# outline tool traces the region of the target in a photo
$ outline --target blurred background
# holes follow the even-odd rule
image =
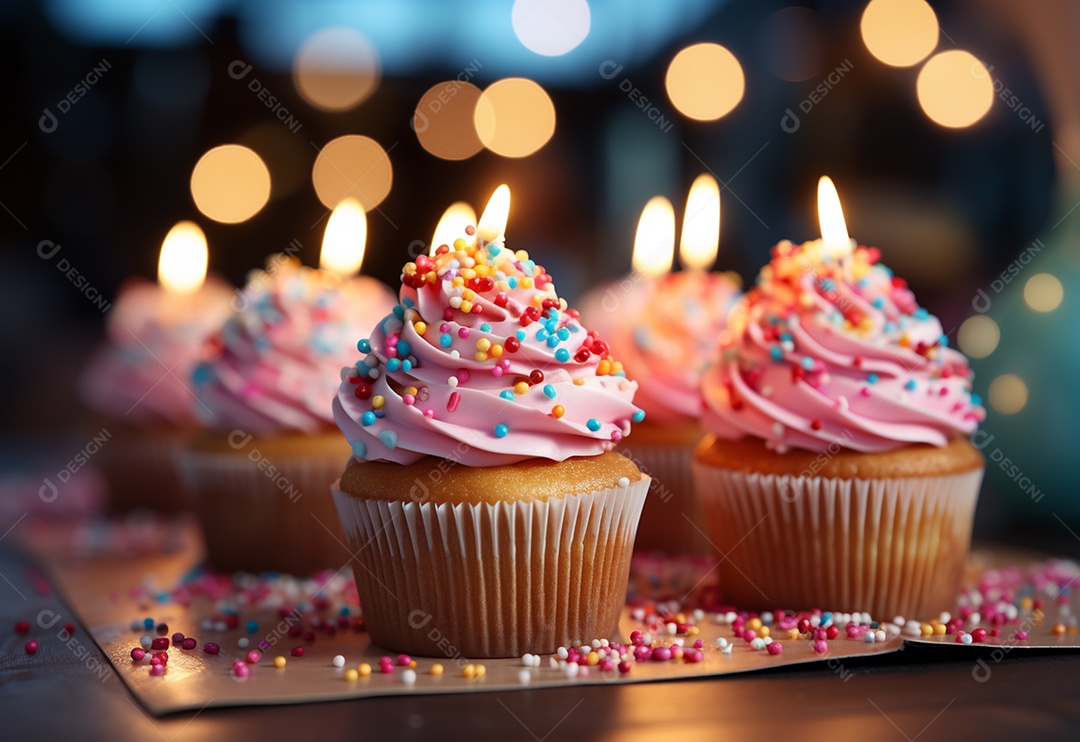
[[[545,264],[571,301],[599,281],[628,273],[637,216],[650,196],[665,195],[680,214],[691,180],[708,171],[722,184],[722,222],[718,265],[751,280],[777,240],[816,238],[815,188],[820,174],[830,174],[839,188],[852,237],[882,249],[884,262],[911,283],[922,304],[939,316],[951,339],[975,359],[976,385],[990,412],[980,443],[990,463],[976,534],[1080,552],[1080,507],[1075,496],[1079,353],[1075,303],[1080,162],[1080,53],[1074,49],[1080,13],[1070,2],[874,0],[517,0],[50,0],[0,5],[0,46],[6,114],[0,120],[0,222],[6,268],[1,274],[4,405],[0,427],[4,473],[54,466],[81,444],[75,376],[103,333],[103,312],[127,276],[155,277],[161,241],[175,222],[192,219],[207,233],[210,269],[236,285],[269,255],[295,244],[303,262],[316,266],[329,208],[351,194],[369,211],[364,273],[394,284],[404,262],[424,250],[445,207],[461,199],[480,209],[495,186],[505,181],[514,193],[507,238]]]

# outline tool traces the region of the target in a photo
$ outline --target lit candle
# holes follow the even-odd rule
[[[208,266],[208,247],[204,233],[198,225],[190,221],[181,221],[174,226],[165,237],[160,251],[158,267],[158,282],[169,294],[188,295],[195,293],[205,283]]]
[[[688,195],[684,216],[679,251],[680,261],[684,268],[701,271],[708,270],[715,262],[718,254],[721,211],[720,192],[717,182],[711,175],[701,174],[693,183]]]
[[[853,253],[855,246],[855,241],[849,237],[837,190],[831,179],[827,176],[822,176],[819,181],[818,188],[818,209],[819,223],[822,236],[821,241],[825,254],[832,258],[841,260],[847,258]]]
[[[505,241],[505,230],[507,223],[511,197],[508,185],[502,184],[494,191],[481,215],[477,227],[477,235],[481,244],[487,244]]]
[[[364,258],[367,233],[366,213],[358,200],[351,198],[345,198],[335,207],[329,219],[325,230],[320,257],[320,268],[342,278],[351,278],[358,274]]]
[[[670,272],[673,264],[675,236],[675,219],[673,207],[666,198],[658,196],[651,199],[643,209],[636,232],[632,258],[632,265],[635,272],[647,278],[658,278]]]
[[[467,235],[466,227],[477,225],[477,220],[475,211],[471,205],[463,201],[458,201],[448,207],[438,222],[429,249],[429,256],[434,258],[437,248],[443,245],[451,245],[458,238],[464,239],[470,247],[475,243],[476,235]]]

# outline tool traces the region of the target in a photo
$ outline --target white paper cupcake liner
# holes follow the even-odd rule
[[[720,558],[721,591],[724,599],[744,608],[820,608],[845,611],[867,611],[884,621],[896,616],[929,617],[954,607],[970,542],[973,517],[983,469],[948,476],[870,480],[793,476],[730,471],[694,462],[694,471],[710,534]]]
[[[188,449],[180,452],[179,457],[183,479],[202,529],[209,562],[214,568],[225,571],[275,571],[306,575],[322,570],[337,570],[347,563],[350,557],[333,503],[324,493],[338,477],[346,462],[339,451],[301,457],[263,456],[258,449],[258,439],[254,439],[239,451],[206,452]]]
[[[668,554],[706,554],[711,552],[702,510],[695,493],[695,484],[692,471],[693,445],[636,444],[631,438],[617,449],[652,477],[653,482],[646,500],[634,547],[640,551],[662,551]]]
[[[355,550],[354,569],[365,623],[375,644],[392,651],[444,658],[519,656],[527,652],[549,653],[561,645],[615,636],[625,596],[634,536],[650,480],[646,477],[624,488],[615,488],[562,498],[475,504],[440,504],[429,502],[362,500],[342,492],[337,482],[331,490],[351,548]]]

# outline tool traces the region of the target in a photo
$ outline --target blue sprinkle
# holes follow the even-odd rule
[[[942,334],[938,340],[938,344],[943,347],[948,347],[949,343],[949,339],[946,334]]]
[[[271,346],[269,339],[261,336],[254,339],[254,343],[256,351],[260,353],[264,353],[269,350]]]
[[[350,616],[350,610],[349,606],[344,606],[344,605],[339,608],[339,615],[344,616]]]
[[[368,370],[368,376],[373,379],[377,379],[379,376],[379,371],[377,367],[373,367]]]
[[[566,327],[562,327],[564,328],[559,329],[557,333],[558,338],[562,341],[566,341],[569,339],[570,331]]]
[[[392,430],[385,430],[380,433],[379,436],[380,441],[388,448],[392,450],[396,448],[397,444],[397,433]]]
[[[402,340],[398,342],[397,348],[398,356],[402,358],[408,357],[411,353],[411,347],[406,341]]]
[[[362,353],[367,354],[371,352],[371,347],[369,339],[360,339],[357,344],[358,351]]]
[[[366,457],[367,453],[367,447],[364,441],[357,439],[351,443],[352,453],[358,458],[362,459]]]
[[[638,409],[632,415],[631,419],[634,423],[638,423],[645,419],[645,411],[642,409]]]
[[[198,386],[202,386],[209,383],[213,378],[213,373],[211,365],[207,363],[199,363],[193,370],[191,376],[193,382]]]
[[[246,625],[246,629],[248,633],[256,633],[259,627],[257,622],[253,620],[249,620]]]
[[[515,334],[516,339],[520,341],[526,341],[526,332],[523,330],[518,330]]]
[[[543,328],[541,328],[536,331],[535,337],[537,341],[545,341],[548,335],[547,331]]]
[[[376,421],[376,414],[372,411],[365,411],[361,417],[361,424],[366,427],[373,425]]]
[[[513,289],[517,289],[517,281],[516,277],[508,277],[507,281],[509,288]]]
[[[505,438],[509,431],[509,428],[504,424],[497,424],[494,429],[494,433],[497,438]]]
[[[564,363],[568,361],[570,357],[569,351],[565,348],[560,348],[555,352],[555,357],[557,361]]]
[[[974,393],[970,393],[970,400],[973,405],[980,406],[982,405],[982,401],[980,395]]]
[[[400,304],[394,306],[392,311],[394,316],[398,319],[402,320],[404,316],[404,307]]]
[[[625,371],[620,371],[616,373],[615,372],[614,376],[624,378],[626,378],[626,374]]]
[[[439,343],[443,348],[447,348],[451,346],[453,339],[450,334],[442,334],[439,339]]]
[[[543,392],[547,397],[552,399],[556,397],[556,390],[554,386],[550,384],[548,384],[543,387]]]
[[[145,629],[154,629],[155,625],[154,619],[150,617],[146,617],[143,621],[143,625]]]
[[[402,305],[406,308],[411,308],[416,305],[411,298],[406,297],[401,300]]]
[[[549,317],[553,322],[557,322],[559,317],[559,313],[557,309],[551,308],[549,311]]]
[[[413,368],[413,363],[409,360],[404,360],[401,367],[403,371],[408,372]]]
[[[492,244],[488,246],[489,256],[494,257],[498,255],[501,249],[498,244]]]
[[[879,309],[883,309],[885,305],[883,299],[879,297],[873,300],[872,305],[875,308]]]
[[[775,346],[770,349],[770,354],[772,359],[776,361],[781,361],[783,358],[783,351],[779,346]]]
[[[891,321],[887,321],[884,326],[884,331],[888,333],[896,331],[896,323]]]
[[[921,320],[926,319],[930,316],[928,310],[923,307],[918,307],[912,314],[913,317]]]
[[[600,421],[594,418],[590,418],[586,423],[588,429],[594,432],[599,431],[601,427]]]
[[[377,410],[373,412],[377,419],[382,419],[384,418],[386,414],[385,410]]]
[[[821,617],[820,626],[825,627],[832,622],[833,618],[833,614],[830,612],[824,612]]]
[[[401,364],[400,360],[397,358],[392,358],[387,360],[386,366],[389,371],[394,372],[400,368]]]
[[[814,360],[808,356],[804,356],[800,361],[800,365],[806,370],[812,370],[814,366]]]
[[[512,390],[508,389],[500,392],[499,396],[504,399],[511,401],[514,399],[514,394]]]
[[[547,343],[548,347],[553,348],[557,346],[560,341],[557,335],[552,335],[547,338]]]
[[[867,383],[872,385],[877,383],[879,376],[875,373],[870,373],[867,377]]]
[[[491,332],[492,328],[490,324],[486,323],[482,323],[479,329],[483,332]]]
[[[793,342],[793,337],[789,332],[781,333],[780,338],[782,342]]]
[[[575,333],[579,332],[579,326],[575,325],[570,325],[569,328],[570,332]]]
[[[912,379],[905,383],[905,389],[910,391],[914,391],[917,387],[916,380]]]

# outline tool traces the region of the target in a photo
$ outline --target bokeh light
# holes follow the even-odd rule
[[[392,185],[392,168],[387,152],[375,141],[368,137],[356,135],[346,135],[333,140],[326,145],[317,156],[312,172],[312,179],[317,196],[324,206],[332,209],[345,199],[351,197],[359,200],[367,212],[384,200]]]
[[[484,146],[477,132],[474,120],[477,103],[481,96],[481,90],[469,82],[450,80],[431,87],[421,98],[414,113],[413,128],[422,147],[432,155],[447,160],[464,160],[478,153]]]
[[[872,55],[885,64],[898,67],[908,67],[916,64],[928,56],[937,47],[939,32],[938,21],[932,8],[923,0],[871,0],[861,18],[860,29],[863,41]]]
[[[1028,388],[1024,381],[1015,374],[1008,373],[997,376],[991,383],[988,392],[989,403],[994,410],[1002,414],[1010,415],[1018,412],[1024,408],[1028,399]]]
[[[978,359],[989,356],[998,346],[1000,339],[1000,329],[994,320],[984,315],[973,315],[963,322],[958,331],[958,342],[960,350],[969,357]]]
[[[302,98],[311,105],[324,111],[345,111],[356,107],[370,96],[378,85],[381,72],[379,58],[375,48],[365,36],[351,28],[331,27],[313,34],[299,49],[294,59],[292,73],[295,86]]]
[[[917,81],[917,93],[919,102],[928,117],[940,125],[952,128],[962,128],[974,124],[989,111],[993,100],[993,84],[987,69],[978,59],[968,52],[961,50],[950,50],[931,57],[920,71]]]
[[[710,121],[718,119],[730,112],[742,99],[745,87],[745,78],[741,65],[731,52],[724,47],[713,43],[699,43],[685,48],[676,54],[668,68],[665,80],[667,93],[673,105],[685,116],[700,121]]]
[[[1060,305],[1064,297],[1064,289],[1060,280],[1054,275],[1047,273],[1039,273],[1028,279],[1024,286],[1023,293],[1026,304],[1035,311],[1046,313],[1054,310]]]
[[[591,22],[591,13],[586,0],[515,0],[511,14],[512,26],[519,41],[529,50],[544,56],[560,56],[577,47],[588,35]]]
[[[788,7],[773,13],[766,21],[762,30],[760,45],[766,62],[775,75],[781,79],[794,82],[806,80],[820,73],[823,63],[824,40],[820,19],[816,11],[801,7]]]
[[[507,78],[494,83],[484,90],[477,102],[474,117],[475,131],[486,147],[497,154],[507,157],[518,158],[531,155],[545,145],[554,134],[556,118],[554,105],[550,97],[539,84],[524,78]]]
[[[199,211],[209,218],[222,223],[237,223],[245,221],[259,212],[266,204],[270,196],[271,180],[269,169],[257,153],[246,147],[234,143],[216,147],[206,152],[196,164],[191,175],[190,186],[193,199]]]

